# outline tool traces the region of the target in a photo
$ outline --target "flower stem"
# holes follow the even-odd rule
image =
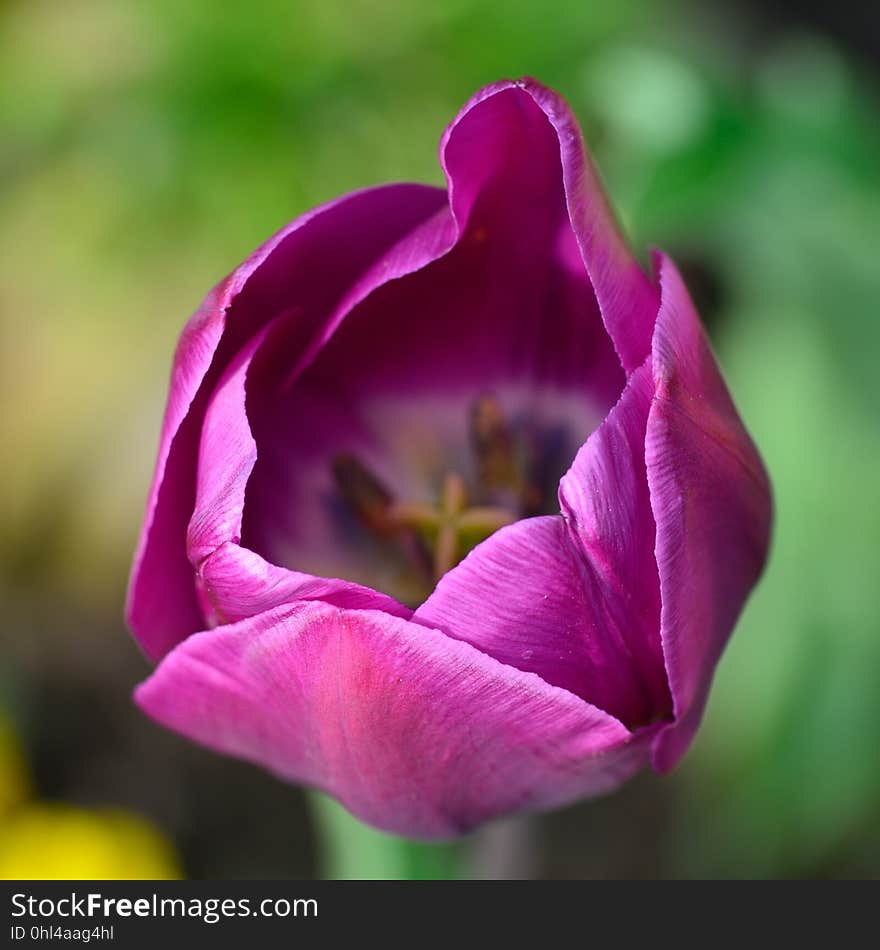
[[[334,800],[320,792],[310,791],[308,795],[318,845],[318,874],[320,878],[332,880],[384,880],[457,879],[461,872],[461,854],[458,844],[416,842],[377,831],[356,819]]]

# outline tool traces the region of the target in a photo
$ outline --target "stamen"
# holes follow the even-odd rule
[[[343,498],[350,509],[370,531],[382,537],[392,537],[397,531],[398,525],[390,516],[392,497],[385,487],[356,457],[349,453],[341,453],[332,459],[332,472],[338,488]]]
[[[434,550],[434,577],[437,581],[456,565],[460,559],[459,517],[466,508],[468,499],[466,486],[463,479],[455,473],[448,473],[444,479],[440,512],[441,520]]]
[[[467,532],[482,536],[483,539],[502,527],[513,523],[518,519],[516,514],[504,508],[483,506],[485,507],[472,507],[463,512],[458,519],[458,524],[462,532]]]
[[[533,464],[534,447],[524,442],[522,436],[515,438],[499,404],[493,396],[483,395],[472,404],[470,415],[472,448],[476,458],[479,494],[481,500],[495,508],[510,509],[527,516],[539,513],[543,494],[534,479]]]
[[[341,453],[332,459],[332,470],[337,486],[348,507],[368,530],[381,539],[396,542],[419,576],[426,580],[432,578],[432,560],[421,535],[414,527],[396,516],[392,495],[379,479],[364,466],[356,457],[349,453]]]
[[[442,513],[448,518],[454,518],[463,512],[467,506],[468,500],[468,495],[465,483],[461,476],[451,471],[445,476],[442,489]]]
[[[493,397],[486,395],[478,398],[471,407],[470,420],[471,440],[477,463],[478,482],[484,494],[490,495],[501,489],[517,489],[519,483],[513,441],[507,422],[498,403]]]
[[[437,530],[440,522],[440,514],[436,507],[426,504],[399,502],[393,502],[389,510],[389,516],[399,524],[416,529],[424,533],[429,533]]]
[[[465,553],[502,527],[516,521],[519,516],[517,493],[511,490],[511,481],[520,484],[515,468],[511,440],[504,420],[495,402],[487,398],[477,401],[472,417],[475,444],[483,454],[478,456],[484,488],[490,484],[505,485],[507,498],[513,497],[514,509],[489,504],[469,507],[469,493],[464,479],[457,472],[449,472],[444,476],[438,505],[415,502],[397,501],[383,484],[366,466],[350,453],[339,454],[331,461],[334,479],[347,506],[370,532],[381,539],[396,542],[424,582],[437,582],[461,560]]]

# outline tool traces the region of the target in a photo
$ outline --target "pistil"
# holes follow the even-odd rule
[[[417,571],[435,583],[446,573],[453,568],[468,550],[500,528],[515,521],[517,514],[501,507],[483,506],[470,506],[466,484],[460,475],[451,471],[444,478],[439,505],[418,503],[396,502],[381,481],[353,456],[347,454],[335,457],[332,465],[335,481],[348,506],[367,530],[380,539],[397,541]]]
[[[396,542],[417,573],[423,578],[430,578],[432,559],[424,539],[416,528],[395,515],[392,495],[383,483],[358,459],[350,453],[341,453],[332,459],[332,471],[338,489],[349,509],[369,532],[381,540]]]
[[[490,396],[482,396],[473,403],[470,412],[470,441],[476,465],[475,494],[476,504],[472,504],[467,484],[461,474],[453,470],[444,474],[437,503],[414,502],[395,498],[383,482],[351,453],[338,454],[332,461],[333,476],[339,491],[348,508],[368,532],[376,538],[394,544],[403,553],[422,584],[429,590],[474,547],[499,529],[532,512],[535,488],[522,473],[515,440],[497,401]]]

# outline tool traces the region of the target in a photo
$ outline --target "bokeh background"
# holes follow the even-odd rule
[[[490,836],[473,844],[475,871],[545,877],[878,877],[880,872],[880,125],[876,5],[592,0],[444,0],[431,4],[379,0],[186,0],[0,0],[0,450],[4,455],[0,483],[0,876],[311,877],[321,871],[304,795],[247,766],[188,745],[145,720],[130,703],[130,690],[149,670],[124,628],[121,605],[158,436],[171,355],[180,327],[206,291],[268,235],[310,206],[357,187],[398,178],[441,182],[435,147],[443,126],[477,87],[502,76],[530,73],[563,92],[579,115],[626,228],[640,249],[660,244],[682,262],[744,417],[764,453],[774,482],[778,511],[772,562],[721,664],[704,728],[687,760],[668,778],[643,775],[614,796],[536,819],[512,835],[519,843],[498,865]]]

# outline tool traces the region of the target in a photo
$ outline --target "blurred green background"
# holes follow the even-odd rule
[[[608,799],[537,818],[518,830],[511,856],[491,866],[492,835],[476,839],[477,865],[497,873],[551,877],[880,877],[880,313],[880,107],[865,9],[841,1],[812,20],[810,3],[793,13],[778,4],[490,0],[402,3],[389,0],[257,0],[219,5],[208,0],[1,0],[0,7],[0,375],[2,469],[0,527],[4,619],[0,643],[0,875],[306,877],[318,873],[315,840],[302,794],[251,768],[188,745],[147,722],[130,704],[130,690],[148,670],[120,619],[126,579],[153,462],[171,356],[178,332],[205,292],[272,232],[306,208],[350,189],[399,178],[441,182],[435,147],[444,126],[477,86],[528,72],[562,92],[576,111],[635,246],[662,245],[683,264],[739,405],[772,473],[778,509],[772,562],[721,664],[704,726],[687,760],[669,777],[642,776]]]

